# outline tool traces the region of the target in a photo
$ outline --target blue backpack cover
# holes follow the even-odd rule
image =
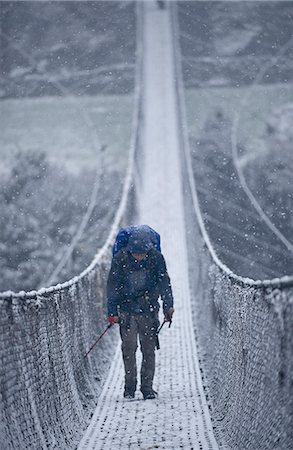
[[[133,232],[138,230],[143,231],[148,238],[150,242],[153,246],[155,248],[160,252],[161,252],[160,240],[160,236],[157,232],[147,225],[133,225],[135,226],[130,226],[123,228],[121,228],[115,240],[112,251],[113,257],[123,248],[126,248],[128,244],[129,238]]]

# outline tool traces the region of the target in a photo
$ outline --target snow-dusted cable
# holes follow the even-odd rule
[[[27,292],[23,291],[17,292],[10,291],[0,292],[0,299],[11,298],[35,298],[39,295],[40,296],[53,293],[72,286],[82,279],[95,269],[104,256],[110,249],[120,226],[125,212],[130,191],[133,185],[134,161],[138,143],[139,125],[139,121],[141,113],[141,102],[142,104],[141,91],[142,61],[142,34],[140,8],[139,1],[137,4],[137,17],[138,15],[137,26],[136,67],[135,78],[134,105],[132,120],[132,130],[130,146],[126,176],[124,181],[121,199],[108,236],[102,248],[99,250],[90,264],[83,272],[67,281],[47,288],[42,288],[37,291],[35,290]]]
[[[57,265],[49,277],[46,285],[50,286],[55,280],[61,271],[68,261],[73,252],[75,248],[82,236],[95,207],[97,199],[97,195],[99,190],[100,182],[101,179],[99,175],[95,181],[90,200],[86,213],[85,213],[79,226],[71,241],[70,245],[67,247]],[[101,148],[101,153],[105,149],[106,145]]]
[[[100,180],[102,172],[102,164],[97,164],[97,171],[90,198],[89,204],[80,224],[77,229],[72,239],[70,244],[62,254],[60,259],[56,267],[50,275],[45,285],[50,286],[55,280],[58,275],[69,259],[77,244],[81,238],[95,206],[100,183]],[[101,146],[99,143],[99,139],[96,128],[93,123],[92,119],[84,108],[79,107],[79,111],[81,114],[85,123],[90,130],[92,138],[91,142],[97,142],[97,146],[100,146],[100,160],[102,160],[102,153],[106,146]],[[18,46],[11,42],[8,36],[1,31],[0,34],[7,40],[9,45],[11,45],[25,58],[30,62],[31,66],[35,67],[37,66],[37,62],[34,57],[29,54]],[[46,79],[57,87],[64,96],[72,102],[73,98],[69,96],[70,91],[63,86],[56,78],[52,79],[50,77]],[[96,146],[94,143],[93,147],[95,150]]]
[[[293,276],[285,276],[280,278],[276,278],[268,280],[255,280],[237,275],[220,260],[214,249],[207,232],[205,226],[200,207],[195,180],[193,174],[190,152],[187,124],[187,117],[185,105],[185,99],[183,87],[182,65],[181,58],[181,54],[179,50],[179,29],[177,11],[173,12],[172,16],[175,34],[174,39],[174,46],[175,56],[177,89],[178,97],[178,117],[181,127],[181,135],[185,161],[192,200],[193,205],[201,233],[205,244],[211,256],[214,263],[228,276],[237,282],[245,286],[264,287],[278,287],[288,285],[293,285]]]
[[[240,101],[240,106],[237,112],[235,112],[232,123],[231,132],[232,156],[233,160],[239,179],[244,191],[261,218],[269,228],[286,247],[289,251],[293,252],[293,245],[272,222],[262,208],[254,195],[248,186],[238,158],[237,138],[237,134],[239,126],[241,112],[247,104],[253,92],[253,89],[257,86],[267,70],[276,63],[279,58],[290,48],[292,47],[293,41],[292,37],[279,51],[276,56],[272,57],[262,68],[254,80],[250,88]]]

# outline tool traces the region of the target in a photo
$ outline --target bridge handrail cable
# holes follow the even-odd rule
[[[187,117],[185,105],[185,98],[183,86],[183,80],[181,54],[179,50],[179,28],[177,11],[173,4],[173,11],[172,18],[175,32],[174,45],[174,55],[178,96],[177,100],[178,104],[178,116],[180,123],[182,135],[182,141],[184,149],[184,156],[186,163],[188,179],[190,188],[193,206],[204,242],[211,256],[214,263],[230,278],[231,278],[241,285],[260,288],[265,287],[278,287],[293,286],[293,276],[286,276],[278,278],[261,280],[256,280],[236,274],[220,260],[212,244],[206,229],[202,215],[197,192],[196,184],[192,169],[187,123]]]
[[[10,290],[2,292],[0,292],[0,299],[17,298],[34,298],[59,291],[62,289],[68,288],[73,285],[93,271],[111,246],[117,233],[123,217],[127,204],[128,197],[131,189],[133,180],[134,162],[137,145],[137,137],[141,105],[141,84],[140,80],[141,76],[142,53],[141,48],[142,43],[141,38],[137,36],[136,55],[135,83],[134,92],[134,106],[132,120],[132,128],[126,175],[124,181],[121,199],[107,238],[104,244],[99,250],[87,268],[78,275],[62,283],[50,286],[46,288],[41,288],[37,290],[15,292]],[[137,35],[141,32],[141,27],[138,23],[137,30]],[[142,16],[138,13],[138,20]]]

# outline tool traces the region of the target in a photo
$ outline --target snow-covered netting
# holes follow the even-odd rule
[[[28,292],[0,292],[0,325],[1,329],[0,348],[1,367],[0,380],[1,385],[0,398],[0,449],[17,448],[43,449],[50,448],[63,449],[72,447],[79,437],[91,414],[98,394],[109,367],[109,359],[117,340],[117,333],[111,329],[105,336],[98,347],[85,358],[86,353],[107,325],[105,313],[105,286],[110,262],[112,257],[111,248],[119,228],[132,221],[136,213],[136,194],[135,187],[139,166],[139,139],[139,118],[141,114],[140,76],[141,72],[140,46],[141,40],[137,38],[137,67],[131,143],[129,151],[128,167],[118,209],[106,242],[87,269],[76,277],[62,284]]]
[[[194,324],[199,346],[200,362],[204,370],[204,375],[212,406],[212,416],[217,430],[231,448],[251,449],[255,448],[264,449],[271,448],[286,449],[291,448],[293,437],[293,357],[293,338],[292,334],[293,312],[293,277],[287,276],[279,279],[267,280],[253,280],[234,273],[222,263],[215,252],[205,228],[198,201],[196,186],[192,170],[188,133],[185,117],[185,105],[180,60],[180,53],[177,47],[177,59],[178,107],[181,119],[181,142],[185,152],[185,156],[183,164],[185,201],[190,271]],[[176,17],[174,15],[175,27],[177,28]]]

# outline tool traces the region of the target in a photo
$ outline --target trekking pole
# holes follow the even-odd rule
[[[159,336],[158,336],[161,330],[166,322],[165,318],[161,325],[158,329],[156,333],[156,347],[158,351],[160,349]]]
[[[164,320],[157,331],[157,335],[158,335],[165,324],[167,322],[165,318]]]
[[[172,323],[172,319],[169,320],[169,321],[165,319],[164,320],[159,328],[157,332],[157,336],[158,335],[165,324],[165,323],[169,322],[169,328],[171,327]]]
[[[165,324],[165,323],[169,322],[169,329],[171,326],[172,322],[171,318],[169,321],[165,319],[164,320],[161,325],[158,329],[156,333],[156,347],[158,351],[160,349],[159,338],[158,336],[161,330]]]
[[[110,323],[109,323],[105,330],[103,332],[97,339],[88,351],[84,356],[85,359],[88,355],[96,345],[102,338],[106,333],[112,326],[114,324]]]

